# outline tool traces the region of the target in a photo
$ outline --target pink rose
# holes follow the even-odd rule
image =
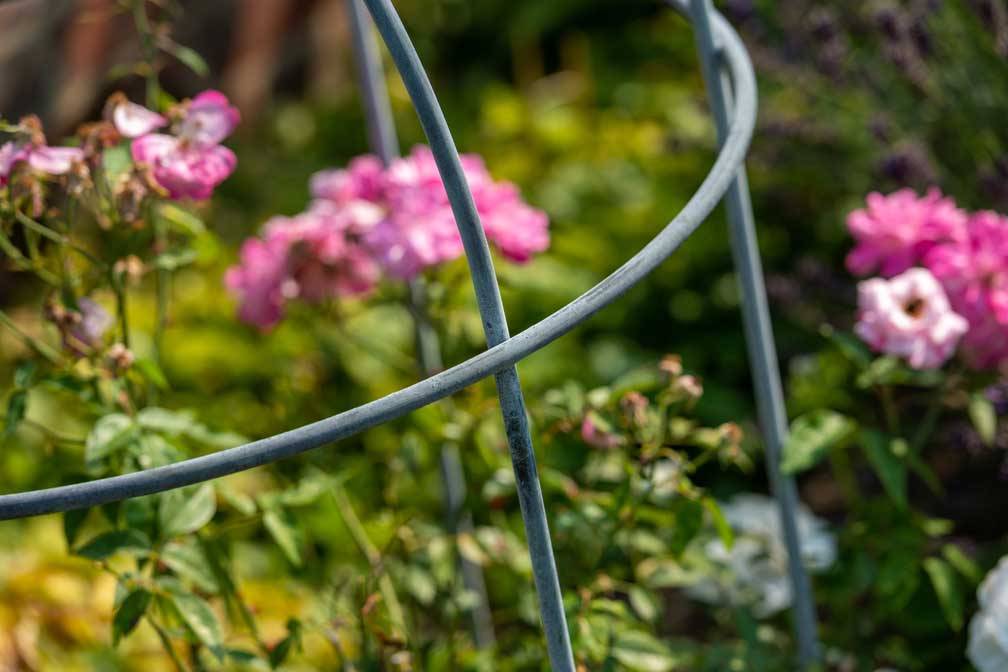
[[[940,367],[952,356],[959,341],[968,328],[967,320],[952,311],[944,290],[932,274],[924,268],[913,268],[889,280],[875,278],[859,283],[859,318],[854,330],[873,350],[902,358],[915,369],[932,369]]]
[[[952,199],[943,197],[938,189],[933,188],[922,198],[910,189],[903,189],[887,196],[874,192],[867,197],[867,207],[850,213],[847,219],[847,227],[857,243],[846,259],[847,268],[856,275],[866,275],[877,270],[883,277],[893,277],[914,265],[938,242],[960,239],[964,234],[968,215],[957,207]]]

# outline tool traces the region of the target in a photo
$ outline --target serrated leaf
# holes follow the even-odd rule
[[[130,529],[106,532],[95,537],[87,542],[81,547],[73,551],[76,555],[94,560],[103,560],[116,553],[122,551],[149,550],[151,545],[148,536],[139,531]]]
[[[169,597],[185,624],[197,640],[209,648],[220,660],[222,653],[222,630],[218,618],[207,601],[191,593],[173,591]]]
[[[137,625],[149,606],[152,595],[144,589],[135,589],[127,595],[116,610],[113,617],[113,645],[117,644],[121,638],[129,634]]]
[[[995,442],[997,430],[997,415],[993,404],[981,391],[971,395],[968,407],[969,416],[974,427],[985,445],[992,446]]]
[[[301,566],[300,543],[300,534],[296,519],[286,510],[274,506],[267,509],[263,516],[263,523],[269,533],[284,554],[293,565]]]
[[[159,509],[159,518],[162,534],[166,537],[170,537],[192,533],[206,525],[213,517],[216,510],[216,500],[213,485],[206,483],[200,486],[185,488],[166,492],[161,495],[161,501]]]
[[[96,423],[87,437],[85,447],[85,459],[88,464],[92,465],[123,447],[136,436],[137,426],[130,417],[119,413],[102,416]]]
[[[217,581],[207,559],[199,546],[193,543],[173,541],[166,545],[159,557],[177,576],[190,582],[195,586],[206,593],[216,593],[219,589]]]
[[[857,425],[853,420],[846,416],[828,409],[819,409],[796,418],[792,423],[790,434],[783,447],[781,469],[784,473],[793,474],[806,470],[816,465],[832,448],[845,442],[856,429]]]
[[[962,629],[964,616],[964,604],[963,595],[954,571],[949,564],[937,558],[931,557],[924,560],[924,568],[930,579],[947,622],[956,632]]]
[[[897,504],[902,507],[907,507],[907,472],[905,464],[895,453],[893,449],[895,442],[880,432],[873,430],[867,430],[862,433],[862,444],[866,455],[887,494]]]

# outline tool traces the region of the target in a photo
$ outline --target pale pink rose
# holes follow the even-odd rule
[[[859,318],[854,330],[874,351],[903,358],[915,369],[932,369],[940,367],[952,356],[959,341],[968,328],[966,319],[953,312],[942,287],[927,269],[913,268],[889,280],[874,278],[858,284],[859,300]]]
[[[582,422],[580,431],[582,439],[589,445],[597,448],[610,449],[618,447],[623,444],[623,437],[613,433],[600,425],[597,418],[593,417],[593,413],[589,412],[584,418]]]
[[[124,100],[116,105],[112,113],[112,120],[115,127],[122,136],[128,138],[138,138],[166,125],[168,121],[165,117],[139,104]]]
[[[176,136],[164,134],[148,134],[134,140],[131,149],[134,162],[150,164],[156,181],[169,192],[170,198],[202,200],[210,197],[214,189],[234,171],[237,160],[232,150],[217,144],[233,131],[239,120],[238,110],[230,105],[224,95],[216,91],[205,91],[194,98],[187,106]]]
[[[968,223],[966,237],[936,246],[925,256],[924,263],[941,282],[949,297],[952,307],[969,321],[970,329],[963,341],[963,349],[972,364],[981,368],[992,368],[1008,360],[1008,218],[994,212],[986,211],[973,214]]]
[[[339,204],[360,200],[376,202],[384,199],[384,168],[377,156],[365,155],[352,160],[346,169],[334,169],[321,171],[310,177],[310,192],[314,198],[327,200]]]
[[[43,146],[30,149],[28,153],[27,161],[33,169],[52,175],[60,175],[68,173],[74,163],[82,161],[84,157],[82,149],[73,147],[55,147]]]
[[[866,208],[853,211],[847,217],[847,227],[857,243],[846,259],[847,268],[856,275],[865,275],[876,271],[884,277],[892,277],[915,265],[937,243],[948,240],[956,240],[964,236],[967,219],[966,213],[957,207],[952,199],[943,197],[938,189],[933,188],[922,198],[910,189],[903,189],[887,196],[875,192],[868,195]]]
[[[145,163],[151,166],[155,180],[168,191],[170,198],[204,200],[211,196],[215,187],[225,180],[233,171],[238,160],[230,149],[220,145],[203,147],[188,145],[176,137],[162,134],[149,134],[133,141],[131,149],[134,162]]]
[[[240,114],[237,108],[233,107],[223,93],[215,90],[207,90],[194,97],[187,107],[179,128],[178,136],[181,140],[198,147],[211,147],[217,145],[230,135],[240,122]]]
[[[28,153],[25,147],[13,142],[7,142],[0,146],[0,186],[6,185],[15,165],[19,162],[27,159]]]

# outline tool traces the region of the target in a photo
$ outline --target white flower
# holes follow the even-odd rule
[[[787,608],[791,604],[792,594],[787,569],[787,553],[781,528],[778,506],[773,499],[762,494],[739,494],[721,507],[727,521],[735,533],[734,545],[729,549],[720,539],[712,539],[705,544],[704,553],[717,570],[713,576],[687,588],[687,594],[696,599],[710,603],[726,602],[735,605],[750,605],[757,616],[766,617]],[[834,563],[837,554],[835,538],[828,530],[826,522],[816,517],[800,503],[797,512],[797,522],[803,564],[813,571],[824,571]]]
[[[981,672],[991,672],[1008,670],[1008,555],[1000,560],[998,564],[985,578],[978,591],[979,610],[970,623],[967,655],[975,667]]]

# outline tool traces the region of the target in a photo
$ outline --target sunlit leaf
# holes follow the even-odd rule
[[[161,501],[159,511],[159,518],[162,534],[166,537],[188,534],[201,528],[212,519],[216,510],[216,500],[213,484],[206,483],[195,488],[185,488],[166,492],[161,495]]]
[[[840,445],[852,436],[857,426],[853,420],[846,416],[828,409],[820,409],[798,417],[792,422],[790,434],[783,447],[781,469],[784,473],[794,474],[808,469],[814,466],[834,447]]]

